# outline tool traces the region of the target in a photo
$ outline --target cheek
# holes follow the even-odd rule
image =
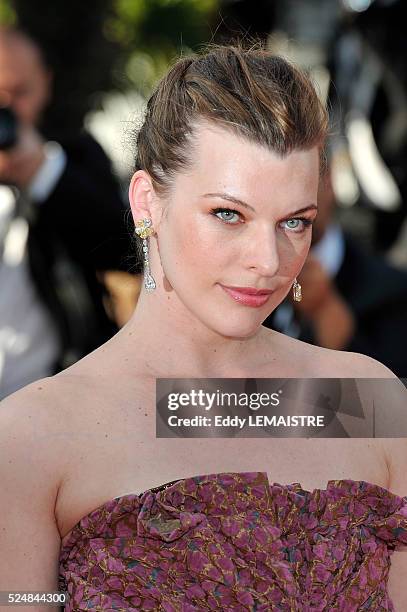
[[[225,249],[219,237],[219,234],[207,225],[200,221],[195,219],[190,219],[184,222],[182,226],[178,225],[170,229],[169,234],[174,238],[174,243],[169,246],[172,253],[171,259],[173,266],[182,268],[182,273],[189,273],[199,270],[201,276],[205,271],[220,267],[225,259]]]
[[[295,275],[302,267],[308,254],[311,243],[311,233],[309,230],[306,235],[295,237],[289,240],[284,237],[281,241],[279,246],[280,274],[287,276]]]

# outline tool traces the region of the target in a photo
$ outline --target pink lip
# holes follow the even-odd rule
[[[224,291],[230,295],[234,300],[242,304],[253,307],[259,307],[265,304],[268,300],[272,292],[271,290],[258,290],[254,288],[246,287],[229,287],[220,285]]]
[[[232,286],[234,287],[225,286],[221,285],[224,287],[232,290],[241,293],[249,295],[268,295],[272,293],[273,292],[272,290],[264,289],[258,289],[250,287],[238,287]]]

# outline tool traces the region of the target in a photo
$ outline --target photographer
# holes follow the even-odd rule
[[[104,342],[117,331],[117,326],[107,315],[103,305],[104,289],[98,280],[108,270],[124,270],[124,260],[128,250],[128,233],[125,226],[125,208],[105,153],[89,134],[83,133],[65,142],[46,141],[40,130],[42,116],[51,99],[52,73],[36,43],[18,29],[2,27],[0,31],[0,349],[0,398],[41,377],[51,375],[71,364]]]

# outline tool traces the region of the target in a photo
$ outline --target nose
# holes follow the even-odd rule
[[[279,251],[275,227],[268,225],[260,229],[258,228],[255,233],[251,235],[250,243],[247,247],[246,265],[249,269],[254,270],[263,276],[274,276],[277,272],[279,268]]]

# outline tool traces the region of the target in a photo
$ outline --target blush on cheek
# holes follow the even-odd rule
[[[300,241],[303,243],[298,246],[298,250],[293,254],[292,260],[292,264],[294,268],[298,269],[298,267],[302,267],[308,255],[311,243],[311,235],[308,240]]]
[[[284,278],[293,278],[303,266],[309,251],[309,241],[305,241],[301,244],[289,244],[285,243],[279,247],[279,268],[278,275]]]
[[[211,234],[206,233],[199,228],[198,224],[190,221],[176,228],[175,234],[176,243],[174,245],[178,259],[179,258],[189,266],[191,265],[196,266],[200,269],[202,266],[206,266],[209,258],[213,252],[215,247]]]

